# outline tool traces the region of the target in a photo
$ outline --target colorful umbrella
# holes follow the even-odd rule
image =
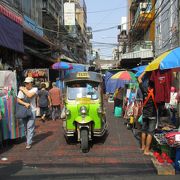
[[[121,71],[117,73],[112,76],[111,79],[118,79],[124,81],[136,81],[136,79],[135,74],[129,71]]]
[[[58,63],[55,63],[52,65],[52,69],[63,70],[73,69],[73,67],[70,63],[64,62],[56,62]]]
[[[132,82],[132,83],[136,82],[135,74],[131,72],[127,71],[121,71],[111,76],[110,74],[110,78],[107,79],[106,84],[106,92],[113,93],[114,93],[117,88],[122,87],[122,89],[125,85],[126,84]]]
[[[180,68],[180,47],[176,48],[172,50],[168,51],[164,53],[154,60],[146,67],[145,71],[152,71],[160,68],[161,70],[168,69]]]

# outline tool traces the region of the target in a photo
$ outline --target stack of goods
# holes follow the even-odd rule
[[[163,152],[161,154],[157,152],[154,152],[153,155],[156,159],[158,162],[159,163],[161,164],[164,163],[172,164],[173,162],[173,160],[169,157],[167,153]]]

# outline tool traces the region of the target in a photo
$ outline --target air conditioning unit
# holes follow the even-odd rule
[[[146,11],[146,10],[148,3],[140,3],[140,10],[142,11]]]

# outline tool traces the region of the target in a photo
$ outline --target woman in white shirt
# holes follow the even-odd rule
[[[25,87],[20,87],[19,90],[17,98],[18,103],[22,104],[23,105],[27,107],[25,108],[31,108],[32,112],[32,117],[31,117],[24,119],[23,120],[25,130],[26,140],[26,149],[30,149],[32,145],[32,140],[34,133],[35,128],[36,108],[36,97],[38,90],[37,88],[33,87],[33,78],[31,77],[27,77],[24,82],[25,83]],[[30,103],[24,102],[23,100],[26,96],[30,101]]]

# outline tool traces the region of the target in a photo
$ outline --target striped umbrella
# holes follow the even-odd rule
[[[112,76],[111,79],[116,79],[124,81],[136,81],[136,78],[134,73],[129,71],[121,71],[117,73]]]

